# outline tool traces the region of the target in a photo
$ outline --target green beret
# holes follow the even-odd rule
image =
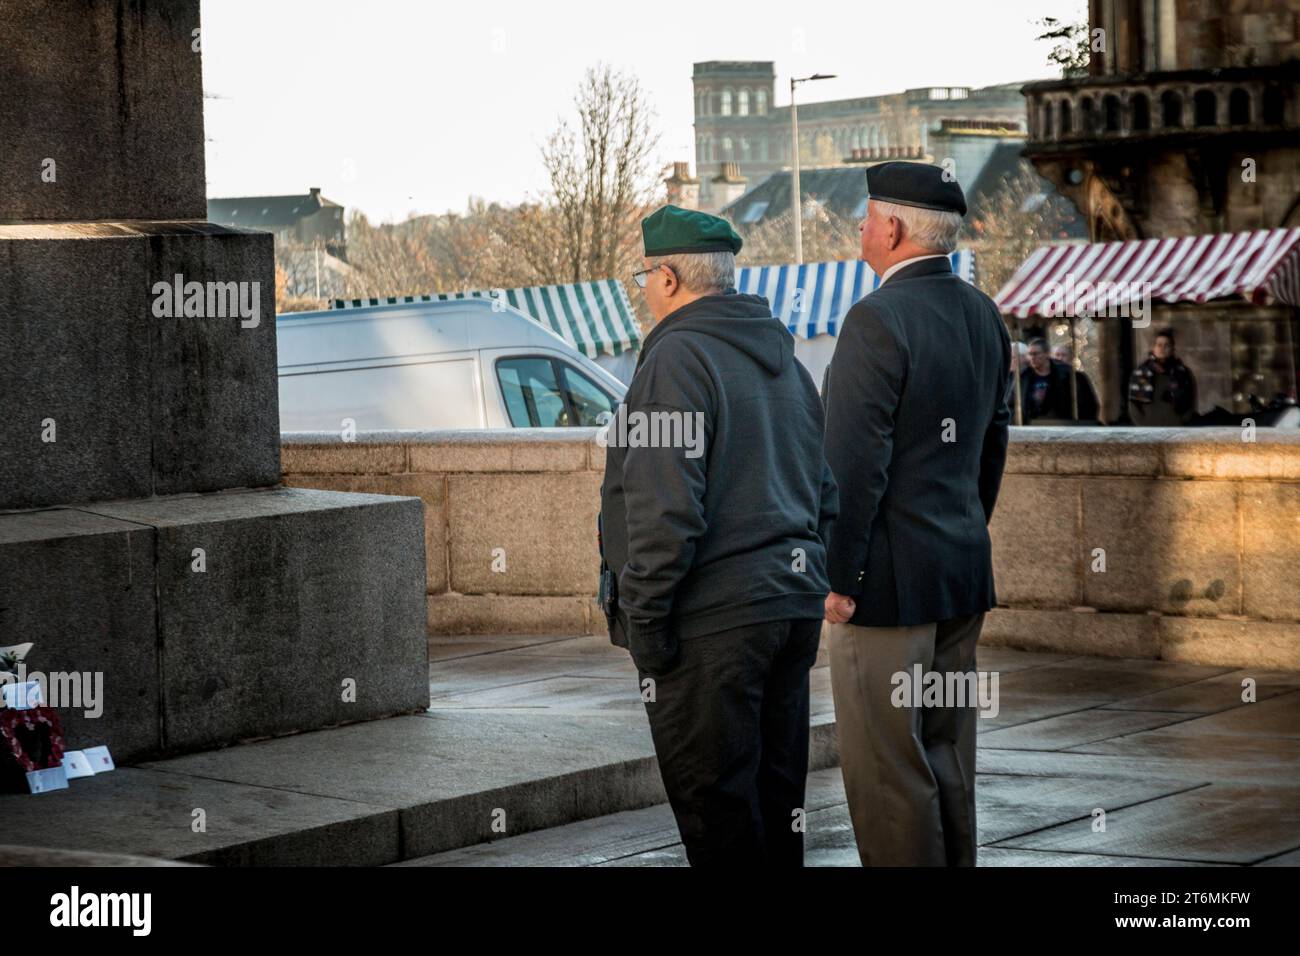
[[[734,254],[740,251],[743,241],[726,219],[697,211],[684,209],[673,205],[665,205],[641,221],[645,254],[647,258],[660,256],[728,251]]]

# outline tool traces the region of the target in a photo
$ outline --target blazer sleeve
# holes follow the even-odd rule
[[[818,535],[824,547],[829,548],[829,538],[835,521],[838,516],[838,488],[829,464],[823,460],[823,470],[821,486],[818,526]]]
[[[839,491],[839,514],[831,530],[826,564],[832,592],[853,597],[863,590],[862,574],[866,566],[870,533],[879,505],[888,485],[896,416],[906,377],[907,362],[897,335],[883,315],[863,300],[849,311],[830,365],[825,444],[827,461]]]
[[[994,413],[986,429],[981,452],[979,479],[979,493],[986,523],[991,520],[1002,480],[1007,456],[1010,423],[1014,398],[1014,380],[1010,376],[1009,339],[1004,330],[1001,337],[1001,350],[1002,360],[999,364],[995,396]],[[996,320],[1001,325],[1000,317]]]
[[[712,393],[707,374],[693,354],[666,340],[658,345],[648,365],[640,370],[635,388],[625,398],[625,414],[666,412],[690,415],[703,426],[703,442],[696,449],[640,446],[626,448],[621,479],[625,497],[628,540],[627,561],[619,579],[619,604],[627,613],[632,631],[646,635],[667,629],[675,591],[692,566],[697,541],[706,531],[704,500],[714,417]]]

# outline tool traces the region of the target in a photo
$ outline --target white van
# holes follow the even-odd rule
[[[548,329],[504,303],[470,298],[277,315],[280,414],[282,431],[337,431],[351,418],[357,430],[596,426],[601,413],[612,413],[625,394],[626,386]]]

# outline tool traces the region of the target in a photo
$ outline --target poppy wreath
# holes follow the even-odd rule
[[[60,720],[54,709],[46,705],[27,709],[0,708],[0,775],[5,789],[27,791],[26,776],[28,772],[60,766],[65,747],[64,736]]]

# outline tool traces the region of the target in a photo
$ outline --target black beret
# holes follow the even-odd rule
[[[738,254],[742,246],[742,239],[725,219],[694,210],[688,210],[672,205],[666,205],[642,220],[644,255],[649,258],[670,255],[727,251]]]
[[[945,169],[928,163],[893,161],[866,167],[869,199],[934,210],[956,212],[965,217],[967,206],[963,190],[956,180],[945,178]]]

